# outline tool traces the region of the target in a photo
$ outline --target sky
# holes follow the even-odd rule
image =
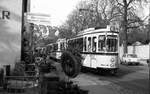
[[[67,17],[76,6],[79,1],[82,1],[80,0],[31,0],[31,13],[41,13],[50,15],[51,23],[52,26],[58,26],[65,22],[65,21],[67,18]],[[149,14],[149,7],[147,3],[146,5],[143,6],[145,6],[144,9],[142,9],[138,11],[140,16],[143,18],[146,17],[144,16]]]
[[[51,25],[54,26],[61,25],[67,18],[67,17],[76,6],[76,4],[81,0],[31,0],[31,10],[29,10],[33,13],[41,13],[50,15],[51,19],[50,17],[51,21]]]

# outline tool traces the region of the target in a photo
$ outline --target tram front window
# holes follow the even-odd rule
[[[116,37],[108,36],[107,39],[106,50],[109,52],[116,52],[117,50],[117,38]]]

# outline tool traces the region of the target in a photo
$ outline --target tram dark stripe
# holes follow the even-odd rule
[[[118,53],[106,53],[94,52],[81,52],[81,54],[90,54],[103,55],[118,55]],[[64,52],[62,51],[52,51],[57,53],[58,52]]]
[[[118,53],[105,53],[93,52],[81,52],[81,54],[90,54],[103,55],[118,55]]]

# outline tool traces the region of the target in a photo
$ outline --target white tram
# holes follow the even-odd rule
[[[82,62],[82,66],[88,68],[96,69],[100,70],[100,73],[103,70],[108,70],[113,74],[115,74],[116,73],[118,68],[119,68],[119,49],[118,51],[119,45],[119,34],[118,30],[115,31],[116,28],[108,26],[106,27],[108,28],[99,28],[101,29],[90,28],[80,32],[79,33],[76,38],[70,39],[68,41],[68,46],[72,46],[72,48],[74,47],[78,47],[79,51],[81,51],[83,58],[84,58]]]

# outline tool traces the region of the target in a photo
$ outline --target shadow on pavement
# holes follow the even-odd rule
[[[118,91],[119,92],[121,92],[121,94],[149,94],[149,79],[134,79],[136,80],[124,81],[120,81],[112,83],[114,84],[121,87]],[[115,90],[117,90],[116,88]]]
[[[102,74],[101,75],[98,71],[97,73],[97,70],[85,70],[87,71],[83,73],[87,74],[91,75],[89,74],[99,76],[102,78],[104,77],[108,78],[112,77],[110,78],[118,78],[118,79],[122,78],[127,75],[129,75],[136,72],[141,71],[146,69],[144,68],[148,66],[138,65],[130,65],[132,66],[128,65],[120,65],[120,69],[119,67],[118,71],[116,75],[110,75],[112,74],[108,71],[106,71]]]

